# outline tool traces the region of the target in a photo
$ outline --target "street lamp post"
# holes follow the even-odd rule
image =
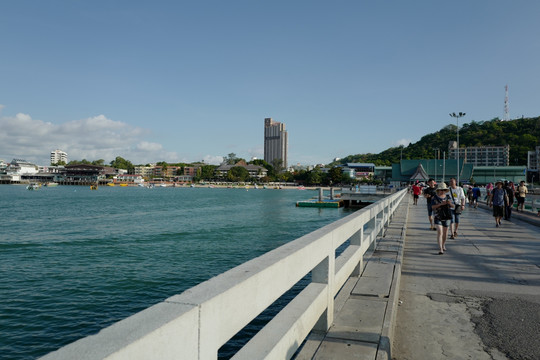
[[[434,159],[435,165],[434,174],[435,182],[437,182],[437,172],[438,162],[437,164],[438,157],[438,153],[440,149],[438,148],[433,148],[433,149],[435,152]]]
[[[452,117],[456,118],[457,128],[457,171],[456,180],[458,187],[460,183],[460,173],[459,154],[460,150],[459,145],[459,118],[463,117],[467,114],[463,112],[459,112],[457,115],[456,112],[448,114]]]

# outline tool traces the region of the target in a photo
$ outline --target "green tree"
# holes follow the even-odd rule
[[[249,178],[249,173],[247,169],[241,166],[236,166],[232,168],[227,172],[227,176],[228,180],[238,182],[243,182],[248,180]]]
[[[204,165],[200,167],[198,171],[198,176],[194,177],[194,181],[199,182],[197,181],[204,180],[209,180],[214,179],[214,175],[216,167],[217,166],[211,165]]]
[[[237,157],[235,153],[229,153],[228,155],[224,157],[224,162],[229,165],[233,165],[237,163],[237,162],[241,160],[241,159]]]
[[[320,168],[317,167],[312,170],[308,172],[307,177],[307,181],[308,185],[317,185],[321,184],[322,180],[322,170],[321,172]]]
[[[329,179],[332,183],[333,184],[337,184],[342,182],[343,177],[342,168],[340,167],[332,167],[329,171]]]
[[[113,167],[119,169],[124,169],[128,170],[128,173],[132,173],[134,169],[134,166],[130,161],[123,158],[119,156],[117,156],[114,160],[110,162],[111,167]]]
[[[272,164],[274,169],[277,175],[283,171],[283,160],[279,158],[276,158],[272,160]]]

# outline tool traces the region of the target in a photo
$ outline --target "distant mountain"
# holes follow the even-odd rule
[[[533,118],[524,118],[506,121],[499,120],[498,118],[488,121],[466,123],[460,126],[460,147],[479,146],[497,146],[510,145],[510,165],[527,165],[527,151],[531,150],[540,145],[540,116]],[[435,157],[435,149],[440,148],[440,157],[441,159],[445,150],[448,158],[448,142],[456,140],[456,125],[450,124],[438,131],[424,136],[417,143],[412,143],[403,148],[403,159],[431,159]],[[329,165],[335,165],[353,162],[366,162],[381,166],[389,166],[393,163],[399,163],[401,155],[401,147],[392,147],[377,154],[370,153],[364,154],[350,155]]]

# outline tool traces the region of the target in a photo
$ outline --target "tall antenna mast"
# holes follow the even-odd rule
[[[503,120],[506,121],[510,120],[509,113],[509,109],[508,90],[508,85],[506,85],[505,87],[505,91],[504,110],[504,116]]]

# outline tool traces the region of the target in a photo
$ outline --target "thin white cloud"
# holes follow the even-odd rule
[[[135,164],[159,161],[175,162],[186,161],[179,157],[177,153],[165,150],[161,144],[147,141],[143,137],[151,134],[149,130],[112,120],[103,115],[57,124],[34,119],[28,114],[19,113],[14,116],[0,116],[0,157],[7,161],[13,158],[23,158],[41,165],[47,165],[50,151],[60,149],[68,153],[68,159],[77,160],[85,159],[90,160],[104,159],[107,163],[119,155],[129,160]],[[0,105],[0,111],[5,106]]]
[[[411,140],[409,139],[402,138],[404,139],[400,139],[395,142],[396,147],[397,146],[402,146],[400,145],[407,146],[411,143]]]
[[[259,146],[248,149],[249,158],[251,159],[251,158],[255,157],[259,159],[263,159],[264,157],[264,150],[262,145],[260,146]]]
[[[223,161],[223,156],[207,155],[206,155],[203,157],[204,163],[214,165],[218,165],[222,163]]]

